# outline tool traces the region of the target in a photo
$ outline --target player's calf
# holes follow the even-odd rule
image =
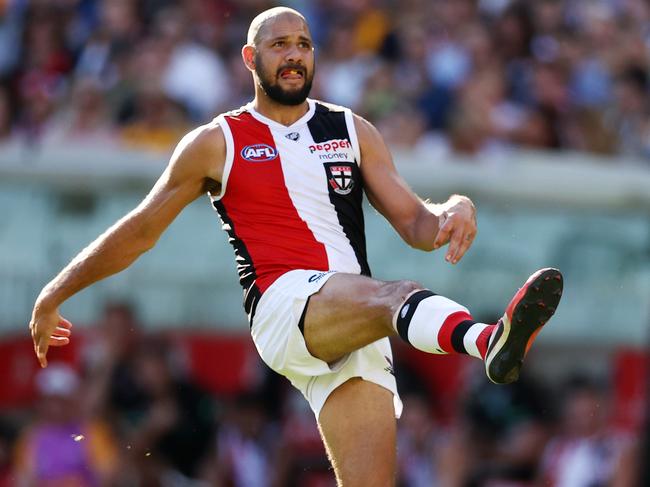
[[[393,317],[393,325],[400,337],[416,348],[429,353],[442,354],[452,354],[456,353],[472,355],[483,360],[487,354],[488,340],[495,326],[474,321],[467,308],[445,297],[437,295],[430,290],[419,289],[412,292],[403,302]]]
[[[517,379],[525,356],[542,326],[548,321],[557,308],[562,292],[562,275],[557,269],[542,269],[531,276],[511,300],[502,318],[494,325],[477,322],[473,319],[467,308],[449,299],[425,289],[415,289],[402,302],[393,316],[393,328],[403,339],[419,350],[437,354],[466,354],[485,360],[487,377],[494,383],[509,383]]]

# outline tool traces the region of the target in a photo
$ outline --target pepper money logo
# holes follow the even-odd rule
[[[346,139],[334,139],[321,143],[313,144],[308,147],[310,154],[316,154],[319,159],[332,161],[333,160],[343,160],[341,161],[350,160],[353,156],[350,152],[352,148],[351,143]]]
[[[254,144],[245,146],[241,151],[241,157],[246,160],[250,162],[266,162],[272,160],[276,158],[278,154],[276,149],[266,144]]]

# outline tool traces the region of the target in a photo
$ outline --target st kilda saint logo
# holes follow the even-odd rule
[[[352,165],[340,163],[326,164],[326,168],[328,179],[328,183],[335,193],[342,195],[347,195],[354,189],[353,170]]]

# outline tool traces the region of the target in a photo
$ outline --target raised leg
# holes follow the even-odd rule
[[[329,363],[378,339],[398,333],[406,341],[419,350],[440,354],[463,353],[485,360],[487,376],[495,383],[508,383],[517,379],[525,356],[540,330],[555,312],[562,294],[562,275],[557,269],[547,268],[538,271],[529,277],[507,306],[503,316],[495,326],[475,322],[466,307],[446,298],[435,294],[413,281],[399,281],[385,282],[358,275],[336,274],[309,301],[304,322],[304,335],[307,348],[312,355]]]
[[[314,356],[328,362],[332,362],[351,352],[382,338],[396,334],[392,324],[392,319],[397,310],[404,302],[407,296],[422,286],[412,281],[401,281],[385,282],[359,275],[345,274],[336,274],[329,279],[319,292],[311,296],[304,321],[304,335],[308,350]]]

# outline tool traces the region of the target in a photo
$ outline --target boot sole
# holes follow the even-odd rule
[[[533,274],[519,290],[510,302],[503,317],[497,324],[498,328],[486,355],[486,372],[489,379],[496,384],[508,384],[518,379],[524,358],[540,330],[554,314],[561,298],[563,287],[563,278],[559,270],[550,268],[540,270]]]

